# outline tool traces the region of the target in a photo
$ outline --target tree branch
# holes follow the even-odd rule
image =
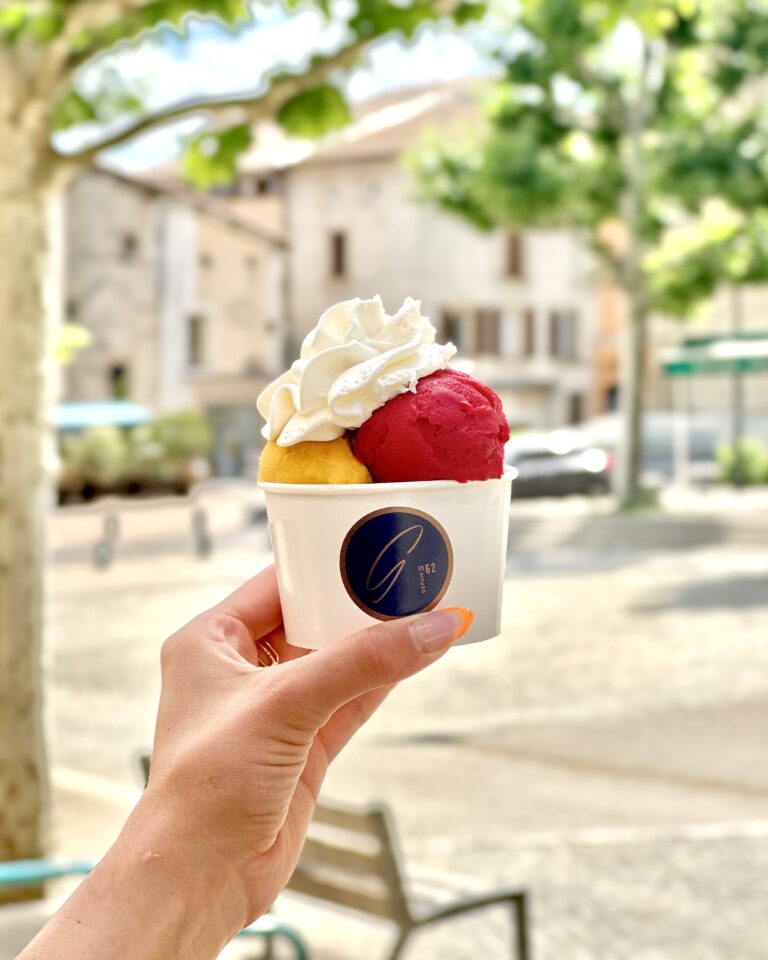
[[[148,0],[81,0],[67,8],[65,32],[69,34],[70,38],[86,30],[94,29],[111,24],[116,20],[147,5]]]
[[[67,73],[71,74],[84,64],[88,62],[108,48],[112,41],[107,42],[99,33],[124,20],[126,27],[130,27],[130,16],[149,4],[152,0],[110,0],[102,6],[111,8],[112,12],[111,17],[102,13],[100,0],[86,0],[87,10],[83,9],[83,18],[76,24],[70,40],[89,31],[93,34],[92,42],[77,51],[69,49],[65,64]],[[127,28],[124,40],[135,41],[145,32],[153,30],[153,26],[146,26],[133,33]],[[196,11],[190,3],[189,16],[194,15]]]
[[[268,84],[266,90],[238,96],[203,99],[194,98],[180,102],[153,114],[138,118],[118,132],[81,151],[69,153],[53,152],[62,161],[71,161],[83,166],[105,150],[119,146],[139,135],[171,121],[205,112],[218,115],[237,109],[242,111],[247,122],[253,123],[274,116],[284,104],[299,94],[312,89],[328,79],[334,71],[351,67],[359,58],[364,49],[391,30],[376,36],[360,37],[330,56],[317,57],[301,73],[276,75]],[[106,23],[118,12],[123,16],[144,6],[149,0],[84,0],[75,6],[66,28],[70,41],[79,31]],[[454,14],[463,0],[431,0],[432,16],[436,19]],[[73,67],[68,59],[64,65],[65,73],[71,73]],[[76,17],[74,11],[79,11],[80,16]]]
[[[65,16],[63,30],[50,44],[39,73],[37,86],[42,95],[53,98],[56,91],[77,66],[72,61],[72,42],[86,31],[104,27],[146,5],[147,0],[82,0],[65,8]]]
[[[367,44],[368,40],[357,40],[335,53],[318,61],[302,73],[283,76],[273,80],[262,94],[257,92],[234,97],[185,100],[156,113],[138,119],[115,134],[82,151],[70,153],[57,153],[60,158],[75,160],[81,164],[89,163],[101,152],[121,145],[139,135],[171,121],[201,113],[220,115],[228,111],[239,109],[243,112],[246,120],[252,123],[274,116],[286,102],[302,92],[312,89],[325,80],[336,70],[350,67],[357,61]]]

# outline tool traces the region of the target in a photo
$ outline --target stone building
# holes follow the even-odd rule
[[[483,232],[414,198],[413,180],[402,164],[403,154],[417,145],[425,129],[436,128],[445,136],[477,113],[472,90],[466,83],[392,93],[362,106],[354,123],[306,155],[280,160],[280,145],[274,141],[245,160],[243,176],[231,191],[231,201],[253,216],[274,216],[275,196],[282,198],[284,231],[289,240],[288,322],[294,349],[328,305],[348,297],[381,294],[386,308],[393,313],[408,294],[419,298],[442,338],[452,340],[459,347],[459,364],[493,386],[501,396],[512,427],[547,427],[579,421],[597,409],[592,387],[593,348],[598,295],[588,252],[565,230],[527,230],[519,233]]]
[[[281,367],[283,350],[285,241],[280,231],[258,225],[216,198],[206,197],[181,187],[128,178],[100,168],[84,172],[71,186],[66,202],[65,237],[66,317],[89,331],[92,341],[63,372],[62,401],[128,399],[157,413],[193,407],[205,410],[216,429],[215,466],[223,473],[239,473],[258,442],[259,421],[254,398]]]

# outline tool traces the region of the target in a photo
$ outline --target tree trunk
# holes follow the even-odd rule
[[[41,856],[44,850],[47,783],[42,731],[41,669],[44,533],[48,502],[45,465],[49,372],[52,354],[47,322],[50,292],[47,288],[48,215],[44,174],[40,167],[40,140],[19,129],[23,124],[8,121],[8,111],[0,111],[0,860]]]
[[[629,292],[624,352],[624,370],[622,396],[622,453],[620,471],[619,505],[621,509],[630,509],[640,502],[642,495],[641,478],[643,451],[643,434],[642,429],[644,402],[644,389],[648,318],[641,299]]]
[[[626,105],[625,189],[622,201],[624,222],[627,230],[627,247],[624,259],[622,282],[628,299],[623,364],[623,381],[621,393],[622,437],[619,477],[619,507],[625,510],[637,506],[641,499],[641,474],[643,455],[643,412],[648,314],[641,231],[644,196],[644,161],[642,143],[645,119],[645,104],[650,63],[650,46],[643,40],[636,94]]]

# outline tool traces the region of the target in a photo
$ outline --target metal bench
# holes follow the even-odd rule
[[[320,801],[317,806],[311,828],[296,869],[288,884],[288,890],[396,923],[400,931],[387,960],[396,960],[401,957],[411,933],[430,924],[494,905],[507,904],[511,907],[513,924],[512,941],[512,957],[516,960],[532,960],[528,922],[528,897],[525,891],[516,889],[499,889],[482,895],[458,896],[455,891],[448,902],[439,900],[439,889],[435,886],[422,887],[418,894],[405,884],[399,861],[395,836],[387,808],[380,804],[358,809]]]
[[[312,823],[297,866],[287,885],[288,890],[381,919],[389,920],[398,926],[398,936],[386,960],[399,960],[413,931],[430,924],[492,906],[508,904],[512,912],[512,932],[511,955],[514,960],[532,960],[529,927],[529,897],[525,890],[499,889],[480,895],[461,894],[455,889],[447,891],[432,880],[417,887],[405,883],[399,860],[396,837],[388,810],[382,803],[358,808],[320,800],[316,807]],[[151,757],[145,753],[137,756],[139,772],[144,784],[148,781]],[[446,892],[450,895],[447,901],[440,896]]]
[[[74,876],[83,876],[89,873],[95,864],[90,861],[81,860],[56,863],[41,859],[0,862],[0,889],[36,887],[47,881]],[[236,936],[244,938],[254,938],[266,943],[268,955],[272,956],[272,942],[287,941],[294,949],[296,960],[310,960],[310,955],[306,945],[297,930],[268,914],[259,918]]]

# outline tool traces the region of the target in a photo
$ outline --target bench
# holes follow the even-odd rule
[[[381,804],[359,809],[321,801],[317,805],[312,824],[297,866],[287,886],[287,890],[393,922],[398,928],[398,935],[387,960],[400,958],[412,933],[430,924],[494,905],[508,904],[513,915],[512,956],[516,960],[532,960],[528,923],[528,898],[526,892],[518,889],[500,889],[480,895],[458,896],[454,893],[447,903],[439,899],[440,889],[435,885],[417,891],[405,884],[398,857],[396,840],[388,810]]]
[[[287,890],[359,912],[375,918],[389,920],[398,927],[398,935],[387,960],[399,960],[410,936],[417,930],[430,924],[491,906],[509,904],[513,924],[511,954],[514,960],[532,960],[529,929],[528,894],[520,889],[499,889],[480,895],[461,895],[454,891],[447,903],[439,895],[445,892],[433,881],[417,890],[405,884],[397,850],[397,842],[388,809],[381,803],[358,809],[322,800],[317,803],[312,822],[297,865],[287,885]],[[149,781],[150,755],[143,754],[137,758],[143,783]],[[270,942],[267,957],[272,956]]]

